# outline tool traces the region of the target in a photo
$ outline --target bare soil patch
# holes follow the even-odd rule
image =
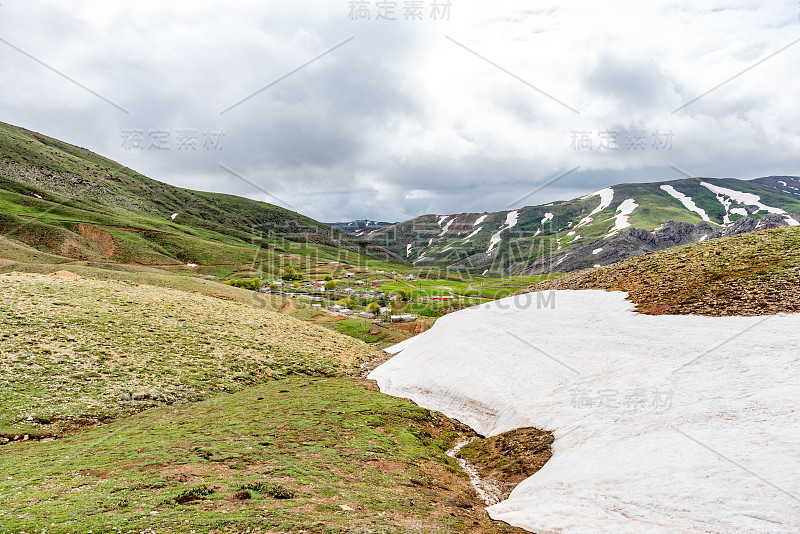
[[[78,224],[77,227],[78,232],[89,240],[93,244],[98,247],[106,258],[110,258],[114,254],[116,247],[112,235],[108,232],[86,224]]]

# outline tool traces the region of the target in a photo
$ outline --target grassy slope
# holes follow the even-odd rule
[[[49,256],[40,256],[36,261],[67,261],[72,259],[160,265],[193,263],[215,265],[270,264],[281,261],[281,253],[289,253],[318,261],[337,260],[360,264],[376,259],[366,254],[366,243],[357,238],[343,234],[309,218],[279,207],[235,196],[193,191],[157,182],[87,150],[20,128],[0,123],[0,235],[0,257],[31,262],[30,252],[20,251],[22,242]],[[388,256],[373,247],[370,251],[384,259]],[[398,258],[390,258],[391,262],[402,263]]]
[[[1,438],[30,437],[0,445],[0,532],[46,530],[50,532],[139,532],[149,527],[158,532],[216,531],[305,532],[521,532],[490,521],[476,500],[468,480],[444,452],[467,428],[402,400],[371,391],[369,383],[358,378],[358,364],[381,354],[346,336],[232,300],[118,280],[83,279],[70,274],[6,273],[0,276],[2,300],[0,328]],[[247,501],[234,498],[240,485],[251,482],[281,485],[298,493],[294,499],[278,500],[256,490]],[[202,500],[176,505],[175,496],[204,484],[215,491]],[[71,266],[91,274],[93,267]]]
[[[107,281],[27,274],[0,276],[0,290],[5,304],[0,336],[3,372],[0,425],[12,427],[8,432],[34,432],[38,429],[14,429],[16,423],[31,419],[52,422],[43,426],[49,432],[78,422],[115,418],[154,403],[133,401],[136,392],[167,401],[196,400],[218,391],[235,391],[251,385],[296,374],[316,376],[344,376],[356,373],[358,364],[381,354],[347,337],[331,335],[327,330],[274,313],[202,295],[120,281]]]
[[[531,287],[528,291],[556,289],[597,289],[627,291],[640,312],[658,314],[753,315],[800,312],[800,228],[790,227],[747,234],[687,245],[634,258],[604,268],[583,270],[567,274]]]
[[[218,531],[297,532],[423,532],[450,531],[519,532],[503,526],[489,524],[484,515],[468,508],[472,499],[467,482],[457,474],[454,461],[442,453],[459,434],[433,414],[404,401],[354,386],[353,380],[290,378],[188,406],[159,408],[61,440],[44,443],[28,442],[8,444],[0,460],[2,508],[0,533],[47,528],[47,532],[136,531],[151,528],[158,532]],[[234,499],[237,488],[248,482],[266,482],[297,491],[298,497],[280,501],[253,490],[249,500]],[[205,499],[178,506],[173,499],[181,493],[204,484],[215,491]]]

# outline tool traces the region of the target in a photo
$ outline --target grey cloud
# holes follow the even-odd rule
[[[566,62],[555,86],[573,80],[576,103],[586,114],[573,117],[516,81],[457,50],[444,37],[444,27],[411,23],[352,22],[347,19],[348,5],[301,0],[290,4],[246,3],[233,7],[210,3],[121,6],[97,3],[106,21],[98,27],[86,7],[65,8],[54,2],[12,2],[0,7],[0,33],[129,110],[128,116],[6,47],[0,47],[4,76],[0,83],[0,119],[92,149],[156,179],[182,186],[266,199],[265,193],[219,168],[222,162],[308,215],[325,220],[362,218],[399,220],[425,213],[501,210],[559,172],[581,164],[583,170],[525,200],[526,205],[568,199],[615,183],[672,178],[671,162],[695,174],[742,176],[799,173],[793,158],[800,141],[788,133],[778,139],[773,132],[791,132],[792,100],[785,97],[794,72],[762,89],[749,79],[748,92],[734,84],[680,116],[668,116],[682,97],[693,97],[691,83],[669,77],[654,56],[674,59],[675,70],[693,58],[673,58],[669,49],[623,50],[599,41],[596,54],[583,64]],[[569,150],[570,129],[630,128],[642,122],[648,128],[675,129],[674,149],[668,153],[583,154]],[[166,129],[174,136],[178,128],[197,129],[201,144],[204,129],[225,130],[222,150],[124,150],[123,128]],[[452,62],[472,73],[493,72],[462,92],[429,86],[423,68],[428,60]],[[514,57],[525,50],[513,36],[491,30],[491,20],[458,31],[478,43],[480,39],[510,40],[508,65],[525,64]],[[219,112],[352,35],[355,39],[226,113]],[[444,139],[452,145],[421,145],[417,136]],[[561,49],[532,49],[555,62]],[[565,57],[582,44],[564,40]],[[547,24],[547,35],[558,35],[557,24]],[[561,17],[559,11],[529,16]],[[519,73],[533,81],[544,74]],[[513,124],[514,134],[504,131],[505,124]],[[510,148],[501,155],[494,146]]]
[[[593,66],[586,76],[584,83],[587,89],[598,96],[615,99],[620,108],[633,108],[637,111],[663,108],[664,112],[668,106],[666,98],[672,86],[672,81],[663,73],[660,65],[654,59],[643,57],[630,57],[626,55],[607,52],[602,52],[596,58]]]

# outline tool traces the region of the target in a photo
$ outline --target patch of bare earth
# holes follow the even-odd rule
[[[104,257],[108,258],[114,255],[116,248],[112,235],[108,232],[86,224],[78,224],[77,227],[78,232],[89,240],[93,244],[99,248]]]

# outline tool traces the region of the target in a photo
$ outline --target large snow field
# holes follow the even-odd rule
[[[637,314],[623,293],[598,291],[554,291],[511,297],[441,317],[431,330],[388,349],[398,355],[371,373],[383,392],[404,397],[458,419],[487,436],[526,426],[555,431],[554,455],[544,468],[518,486],[507,500],[487,509],[492,517],[538,533],[653,532],[800,532],[800,315],[756,317],[654,316]]]

